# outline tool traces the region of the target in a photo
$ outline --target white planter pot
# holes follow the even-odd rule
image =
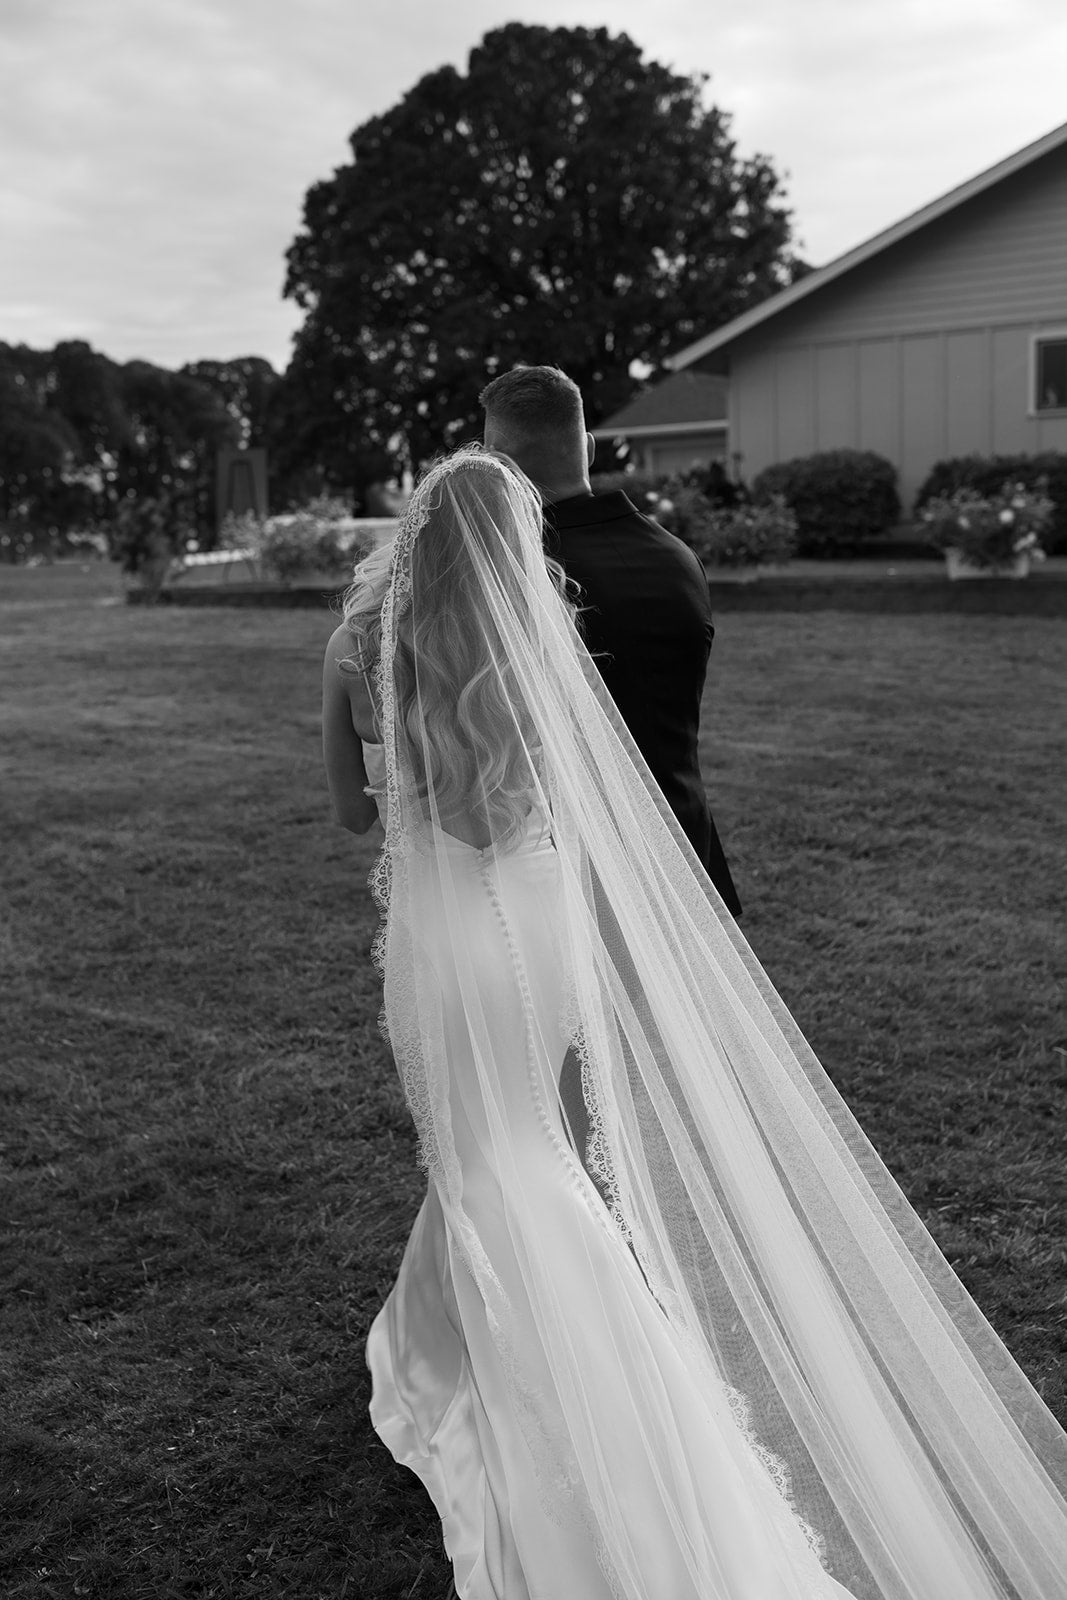
[[[1029,552],[1023,552],[1014,556],[1010,563],[996,566],[979,566],[969,561],[961,551],[950,547],[944,551],[948,579],[953,581],[965,579],[998,577],[1003,578],[1021,579],[1029,576],[1031,565]]]

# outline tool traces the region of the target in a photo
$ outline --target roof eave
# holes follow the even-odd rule
[[[724,418],[714,420],[629,426],[597,427],[590,430],[595,438],[601,439],[646,437],[713,432],[728,429],[728,421]]]
[[[663,364],[676,373],[714,351],[723,349],[752,328],[772,318],[792,305],[991,187],[1067,143],[1067,122],[1041,138],[884,230],[745,313],[665,359]]]

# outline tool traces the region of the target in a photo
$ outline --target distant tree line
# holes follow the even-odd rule
[[[274,446],[285,425],[281,378],[263,357],[190,363],[176,372],[140,360],[119,364],[82,341],[65,341],[48,351],[0,343],[0,535],[8,558],[27,548],[58,548],[73,534],[111,534],[121,523],[127,509],[145,499],[165,497],[181,503],[197,535],[209,544],[214,528],[215,461],[220,445],[232,444]],[[281,498],[319,485],[287,481],[275,462],[273,493]]]

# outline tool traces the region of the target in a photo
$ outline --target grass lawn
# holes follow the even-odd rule
[[[6,1598],[439,1600],[449,1582],[435,1519],[419,1483],[394,1465],[368,1429],[362,1339],[393,1278],[422,1187],[407,1117],[376,1028],[377,984],[367,958],[375,920],[365,880],[377,846],[330,826],[319,764],[317,698],[328,613],[125,608],[105,572],[0,574],[3,1063],[1,1067],[0,1591]],[[1061,1421],[1067,1422],[1067,1048],[1058,982],[1065,968],[1062,840],[1067,638],[1052,618],[723,614],[707,707],[706,772],[746,909],[744,929],[831,1074],[983,1309]]]

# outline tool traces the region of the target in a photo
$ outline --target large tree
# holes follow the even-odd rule
[[[307,312],[286,383],[308,416],[308,436],[338,482],[357,482],[364,453],[414,462],[478,428],[477,392],[490,376],[518,362],[560,364],[580,383],[594,421],[618,407],[634,390],[631,363],[646,363],[655,373],[669,350],[736,315],[790,281],[799,267],[790,250],[790,220],[778,177],[764,157],[739,158],[726,114],[705,104],[705,77],[682,77],[644,58],[630,38],[601,29],[541,27],[515,23],[489,33],[471,53],[466,76],[449,65],[423,78],[392,110],[363,124],[351,137],[353,159],[307,193],[302,231],[289,249],[285,292]]]

